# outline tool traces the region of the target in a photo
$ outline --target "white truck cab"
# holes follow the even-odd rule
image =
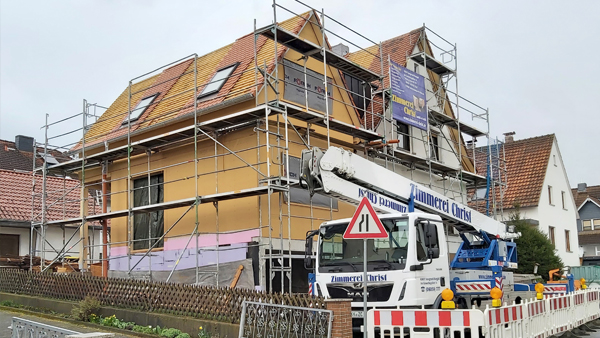
[[[420,304],[433,305],[443,289],[449,286],[448,250],[442,220],[439,216],[425,213],[399,213],[381,215],[380,219],[389,234],[387,239],[368,239],[367,244],[368,307],[383,307],[414,306]],[[363,307],[363,239],[346,239],[342,237],[351,219],[344,219],[323,223],[318,231],[318,244],[315,267],[316,271],[316,292],[327,298],[352,298],[352,308]],[[313,243],[311,238],[307,243]]]

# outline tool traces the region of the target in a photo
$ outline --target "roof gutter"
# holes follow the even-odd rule
[[[222,109],[241,103],[254,99],[254,95],[250,93],[247,93],[239,96],[205,108],[203,109],[197,110],[198,116],[203,115]],[[167,120],[145,128],[139,129],[129,135],[131,136],[135,136],[157,129],[162,128],[171,124],[188,119],[193,116],[194,112],[190,112],[190,113]],[[99,143],[83,148],[87,151],[103,147],[104,143],[100,142]],[[127,139],[127,135],[123,135],[107,141],[108,142],[115,142]],[[66,153],[69,155],[81,153],[82,149],[77,149],[77,150]]]

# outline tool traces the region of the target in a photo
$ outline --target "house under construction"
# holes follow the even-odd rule
[[[79,225],[80,236],[64,246],[80,245],[80,269],[102,265],[102,275],[227,286],[238,270],[244,269],[238,286],[288,292],[307,292],[307,272],[303,266],[305,234],[327,220],[350,217],[356,206],[322,195],[311,195],[298,184],[301,150],[337,145],[466,204],[471,200],[490,215],[501,218],[501,195],[503,175],[499,174],[490,179],[475,173],[474,154],[468,144],[489,145],[489,111],[458,95],[456,47],[425,26],[377,44],[322,12],[309,7],[305,13],[296,13],[274,2],[272,24],[258,29],[215,51],[202,56],[193,54],[132,79],[118,98],[108,107],[83,102],[82,112],[45,125],[46,138],[41,147],[67,151],[74,159],[40,167],[42,181],[49,175],[79,179],[80,201],[56,201],[52,204],[79,203],[81,217],[49,221],[42,217],[32,220],[33,231],[68,224]],[[397,65],[424,77],[426,102],[415,102],[427,112],[428,122],[423,129],[399,121],[392,110],[391,65]],[[104,239],[99,245],[90,243],[85,225],[90,222],[102,223]],[[488,162],[504,174],[501,153],[488,150]],[[87,199],[97,198],[102,210],[94,213],[87,207]],[[89,252],[93,246],[102,259],[90,259]],[[326,25],[334,25],[348,34],[333,33]],[[57,145],[76,134],[78,140],[64,145]],[[362,49],[354,40],[371,45]],[[329,42],[336,39],[343,43],[333,46]],[[288,19],[278,22],[283,12]],[[77,127],[67,132],[65,125]]]

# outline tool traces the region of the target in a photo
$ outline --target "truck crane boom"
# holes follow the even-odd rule
[[[485,233],[490,237],[508,240],[518,237],[518,234],[506,232],[506,225],[475,210],[379,165],[353,153],[337,147],[331,147],[324,153],[318,148],[313,148],[302,152],[301,177],[300,182],[303,187],[308,188],[311,194],[318,193],[329,195],[353,204],[358,204],[363,196],[369,198],[374,207],[386,213],[393,212],[408,212],[418,210],[439,215],[445,223],[452,225],[461,234],[467,233],[476,234]]]

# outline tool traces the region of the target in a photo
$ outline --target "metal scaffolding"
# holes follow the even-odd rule
[[[247,245],[258,249],[260,285],[265,289],[292,292],[293,221],[309,219],[311,230],[334,216],[333,199],[329,201],[328,218],[315,216],[316,207],[312,195],[307,206],[310,216],[292,213],[291,190],[299,188],[298,181],[290,177],[290,147],[343,146],[390,169],[408,176],[465,203],[472,191],[490,180],[477,173],[476,156],[465,147],[463,135],[485,138],[489,145],[489,111],[459,96],[458,92],[456,47],[424,26],[415,37],[415,49],[405,59],[419,65],[417,70],[428,82],[429,127],[427,131],[402,133],[393,117],[389,101],[391,90],[385,65],[391,55],[385,55],[383,45],[370,40],[325,13],[299,2],[308,12],[301,15],[273,1],[273,23],[259,29],[254,21],[253,46],[254,60],[246,69],[235,69],[226,79],[253,73],[254,81],[246,87],[211,96],[209,100],[222,99],[218,106],[200,107],[199,95],[202,89],[213,82],[200,80],[198,72],[202,56],[192,54],[130,80],[125,94],[126,110],[123,114],[98,115],[96,109],[108,109],[84,100],[82,112],[45,125],[44,154],[51,149],[66,152],[72,156],[72,160],[50,165],[47,160],[42,167],[34,167],[34,180],[42,179],[42,193],[33,192],[41,201],[41,212],[32,216],[32,233],[37,231],[44,240],[46,227],[76,226],[80,237],[65,239],[61,248],[51,248],[57,253],[56,260],[61,260],[61,254],[79,245],[80,269],[86,271],[92,263],[100,264],[106,277],[111,260],[125,259],[127,276],[140,277],[139,264],[147,264],[146,278],[153,278],[152,261],[154,253],[166,239],[181,238],[186,242],[164,280],[171,281],[184,254],[193,248],[195,257],[194,280],[199,284],[202,275],[213,276],[219,286],[220,255],[231,248],[220,245],[222,235],[256,229],[259,239]],[[46,217],[50,192],[46,186],[47,175],[79,180],[80,198],[76,201],[66,199],[64,194],[52,200],[52,207],[76,203],[80,205],[81,215],[50,221]],[[226,201],[253,197],[258,202],[258,222],[255,226],[224,231],[219,228],[220,205]],[[146,107],[169,107],[159,116],[154,116],[152,123],[142,120],[133,122],[131,116],[141,98],[168,82],[191,81],[194,88],[159,94]],[[161,236],[153,235],[150,225],[147,238],[135,239],[134,218],[138,215],[163,212],[179,208],[181,215],[169,225],[165,220]],[[372,56],[380,64],[377,71],[359,65],[333,52],[327,36],[333,36]],[[320,33],[319,44],[302,38],[277,22],[278,12],[283,10]],[[182,182],[194,182],[194,195],[158,202],[151,201],[151,188],[176,186]],[[282,76],[286,51],[295,51],[302,55],[302,65],[297,65],[305,78],[301,85]],[[225,172],[250,172],[256,173],[256,179],[248,176],[249,187],[225,191],[220,183]],[[310,107],[309,96],[317,91],[308,87],[308,77],[321,77],[326,94],[323,112]],[[251,130],[256,136],[256,144],[239,149],[227,144],[226,136],[244,130]],[[127,220],[126,241],[108,240],[109,221],[119,218]],[[327,21],[379,48],[378,52],[363,48],[324,26]],[[340,103],[361,116],[359,127],[339,120],[331,110]],[[188,158],[164,165],[157,157],[166,152],[186,146],[194,149]],[[194,174],[163,178],[162,182],[152,184],[152,173],[193,166]],[[332,77],[350,75],[363,83],[363,93],[350,92],[345,84],[333,83]],[[253,99],[255,106],[209,119],[205,115],[220,108],[224,109]],[[294,103],[283,98],[282,89],[286,86],[299,88],[304,91],[305,104]],[[71,122],[82,118],[81,127],[49,137],[50,127]],[[190,212],[194,219],[193,230],[186,234],[169,235]],[[101,224],[103,238],[101,243],[90,243],[87,224]],[[199,251],[215,252],[216,264],[201,269]],[[423,144],[425,155],[396,146],[402,137],[407,137],[411,145]],[[205,194],[199,191],[200,179],[214,177],[215,193]],[[487,128],[483,131],[460,121],[459,113],[484,122]],[[134,196],[138,189],[148,189],[148,203],[135,205]],[[258,60],[265,41],[273,41],[273,56]],[[95,124],[117,121],[118,128],[99,132],[93,129]],[[308,60],[323,63],[322,74],[317,75],[307,69]],[[216,246],[200,247],[200,236],[214,235]],[[200,216],[203,205],[213,205],[215,219]],[[55,140],[67,138],[80,132],[76,141],[54,147]],[[166,70],[177,66],[185,67],[184,71],[163,79]],[[492,178],[492,189],[502,189],[501,174]],[[214,170],[202,171],[199,164],[214,160]],[[101,212],[89,212],[89,201],[93,198]],[[43,241],[40,249],[32,249],[31,256],[48,251]],[[502,210],[500,197],[487,210]],[[110,201],[126,200],[126,208],[118,208]],[[430,35],[447,44],[446,48],[439,48]],[[110,254],[118,247],[126,247],[123,255]],[[147,182],[140,188],[133,185],[143,176]],[[137,242],[145,242],[141,251],[133,249]],[[450,165],[440,160],[453,158],[457,165]],[[329,89],[338,91],[343,99],[336,99]],[[90,251],[103,252],[101,258],[94,258]],[[433,55],[448,58],[448,62],[437,61]],[[177,128],[166,123],[174,120],[180,121]],[[351,136],[354,142],[345,141],[339,135]],[[235,160],[235,165],[225,166],[225,160]],[[127,173],[119,177],[117,173],[125,169]],[[437,144],[432,145],[432,137],[437,137]],[[120,191],[115,186],[127,186]]]

